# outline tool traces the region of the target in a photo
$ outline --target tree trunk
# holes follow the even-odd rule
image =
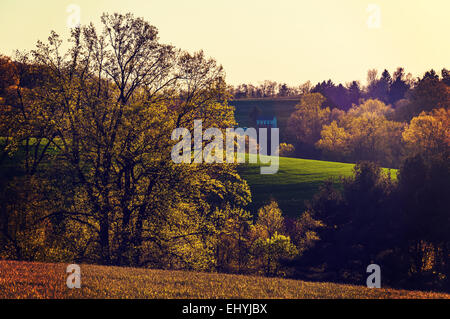
[[[102,264],[106,265],[110,264],[110,255],[109,234],[109,226],[108,213],[104,212],[101,219],[100,224],[99,240],[100,244],[100,255]]]

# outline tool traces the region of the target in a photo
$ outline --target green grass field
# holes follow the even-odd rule
[[[81,289],[68,289],[66,285],[67,276],[66,271],[67,264],[56,264],[8,261],[0,261],[0,299],[7,298],[156,298],[224,298],[293,299],[306,298],[310,299],[335,298],[450,298],[449,294],[387,289],[370,289],[363,286],[346,285],[330,283],[318,283],[284,279],[210,273],[204,273],[181,271],[157,270],[134,268],[111,267],[90,265],[81,265]]]
[[[354,164],[303,159],[280,157],[280,163],[278,173],[270,175],[264,175],[260,174],[260,164],[247,164],[239,166],[238,170],[241,175],[249,184],[252,194],[252,203],[248,206],[253,212],[265,204],[272,198],[276,199],[285,216],[295,217],[299,216],[305,207],[305,200],[310,200],[325,180],[332,179],[338,184],[340,176],[352,176]],[[395,175],[392,171],[390,175]]]

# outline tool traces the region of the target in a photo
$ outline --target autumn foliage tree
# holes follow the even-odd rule
[[[289,235],[285,234],[285,220],[279,207],[276,201],[272,201],[258,210],[258,217],[251,230],[250,238],[252,242],[252,253],[254,257],[255,268],[258,269],[268,276],[279,275],[282,270],[281,260],[295,257],[298,252],[297,247],[292,243]]]
[[[319,93],[309,93],[302,96],[300,103],[296,107],[296,111],[292,113],[288,121],[288,131],[296,144],[296,150],[302,154],[306,155],[314,153],[314,144],[320,139],[320,135],[323,125],[328,124],[331,112],[328,107],[323,108],[322,105],[326,99]]]
[[[393,111],[390,107],[377,100],[368,100],[358,106],[354,106],[343,116],[338,121],[334,121],[329,125],[324,125],[321,133],[321,137],[316,146],[323,151],[326,156],[339,160],[354,161],[368,160],[389,165],[396,165],[402,154],[402,141],[401,136],[404,124],[390,120],[389,118]]]
[[[234,125],[233,109],[227,105],[227,89],[222,68],[212,59],[206,58],[202,52],[191,54],[159,42],[157,29],[142,19],[128,14],[104,14],[101,19],[103,28],[100,32],[93,24],[72,30],[68,51],[64,52],[62,39],[53,31],[46,43],[40,41],[31,54],[18,56],[18,65],[28,65],[42,72],[32,87],[23,85],[26,73],[15,70],[19,80],[14,99],[11,99],[12,111],[2,115],[11,119],[11,152],[25,150],[21,163],[27,175],[45,179],[51,169],[59,178],[49,179],[50,184],[64,181],[62,187],[53,187],[61,201],[38,218],[42,220],[58,219],[75,229],[87,228],[86,240],[78,240],[91,258],[106,264],[155,264],[164,259],[175,267],[189,265],[193,267],[207,268],[214,264],[214,250],[209,247],[207,238],[216,231],[211,225],[214,211],[228,205],[242,206],[249,202],[250,194],[246,183],[240,178],[232,164],[202,165],[173,164],[170,157],[172,129],[179,127],[192,128],[194,119],[202,119],[205,127],[225,128]]]
[[[420,153],[429,156],[438,155],[448,159],[450,147],[450,109],[439,108],[429,112],[423,112],[418,116],[413,118],[402,134],[403,138],[406,143],[406,146],[410,155],[416,155]]]

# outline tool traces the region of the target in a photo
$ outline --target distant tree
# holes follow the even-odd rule
[[[403,68],[399,67],[396,72],[395,72],[393,77],[393,81],[390,87],[389,94],[389,102],[393,105],[399,100],[404,98],[410,87],[407,82],[404,72]]]
[[[435,109],[430,113],[423,112],[418,116],[413,118],[405,130],[402,135],[411,156],[422,154],[428,156],[435,156],[439,155],[443,158],[448,158],[450,155],[450,110],[442,108],[440,109]]]
[[[362,96],[362,94],[359,82],[355,81],[352,81],[348,86],[348,103],[347,107],[351,107],[353,105],[358,105],[359,103],[359,101]]]
[[[278,92],[278,96],[283,97],[289,96],[291,91],[289,87],[288,87],[286,83],[282,83],[284,84],[279,84]]]
[[[329,122],[331,110],[327,107],[322,109],[322,105],[325,101],[325,98],[319,93],[310,93],[302,96],[300,103],[296,107],[296,111],[292,113],[288,121],[288,132],[294,139],[297,145],[296,150],[305,155],[311,154],[314,150],[314,145],[320,138],[320,134],[323,125],[327,124]]]
[[[423,80],[439,80],[439,76],[434,69],[429,70],[431,71],[426,71],[422,79]]]
[[[295,152],[295,148],[292,144],[284,143],[280,143],[279,148],[279,155],[284,157],[288,157],[293,156]]]
[[[349,110],[347,114],[352,117],[388,117],[393,111],[391,107],[378,100],[368,100],[363,103],[359,105],[356,105]]]
[[[311,89],[311,83],[310,81],[306,81],[306,82],[300,85],[299,88],[299,93],[301,94],[305,94],[310,93]]]
[[[17,77],[15,77],[14,70],[14,64],[11,60],[11,59],[5,56],[0,55],[0,97],[4,97],[5,92],[6,88],[11,87],[9,86],[17,85]]]
[[[385,103],[389,103],[389,93],[392,82],[392,79],[390,73],[386,70],[384,70],[382,74],[380,79],[371,81],[368,86],[368,91],[367,93],[368,97],[373,99],[377,99],[384,102]]]
[[[264,82],[260,84],[260,88],[262,92],[262,96],[265,97],[271,97],[275,96],[277,86],[277,82],[268,80],[265,80]]]
[[[343,108],[345,105],[339,105],[336,103],[340,102],[338,94],[343,92],[337,92],[337,89],[335,84],[330,80],[319,83],[314,87],[311,89],[311,93],[320,93],[325,99],[324,104],[325,104],[332,108],[339,107]],[[344,94],[346,93],[345,91]],[[346,100],[345,103],[346,104]]]
[[[246,84],[239,84],[234,90],[233,94],[235,99],[246,98],[250,96],[248,88]]]
[[[419,115],[423,111],[428,112],[436,108],[450,108],[450,87],[442,81],[440,81],[438,75],[432,70],[427,72],[426,72],[422,79],[421,78],[412,90],[409,98],[411,103],[408,107],[407,117],[405,120],[409,120],[413,117]]]
[[[339,84],[333,91],[332,97],[333,103],[337,106],[335,107],[341,110],[348,110],[351,106],[351,102],[349,102],[348,93],[348,91],[346,87],[341,84]]]
[[[270,203],[262,207],[258,211],[258,217],[255,226],[256,231],[260,234],[261,237],[267,238],[271,238],[276,232],[280,233],[284,233],[284,217],[282,216],[282,212],[278,205],[276,201],[272,200]]]
[[[285,222],[281,210],[275,201],[272,201],[258,210],[258,217],[252,229],[253,235],[252,253],[255,257],[257,265],[256,267],[263,269],[265,274],[269,276],[275,275],[279,275],[282,259],[289,259],[294,257],[298,252],[296,247],[291,241],[289,236],[283,235],[285,230]]]
[[[330,125],[324,125],[321,134],[321,138],[315,145],[323,151],[325,155],[332,159],[341,160],[359,161],[366,160],[376,161],[385,165],[397,165],[402,153],[401,135],[404,124],[388,120],[388,116],[393,112],[392,108],[377,100],[367,100],[362,104],[351,109],[337,121],[333,121]]]
[[[330,125],[324,125],[321,134],[321,138],[316,144],[317,147],[323,151],[326,158],[338,160],[342,161],[348,159],[350,155],[350,141],[351,137],[349,133],[344,128],[339,126],[335,120]]]
[[[443,68],[441,72],[442,76],[442,80],[446,85],[450,86],[450,71],[445,68]]]
[[[367,83],[369,88],[376,84],[376,83],[378,80],[378,71],[375,69],[369,69],[367,75]]]
[[[317,230],[326,226],[319,220],[314,219],[311,213],[305,210],[297,220],[295,220],[293,229],[289,232],[292,239],[298,250],[299,254],[302,254],[306,251],[314,247],[320,240],[318,233],[317,234]]]

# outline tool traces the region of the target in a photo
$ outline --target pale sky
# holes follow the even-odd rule
[[[368,69],[375,68],[381,73],[385,67],[392,73],[399,66],[405,67],[406,71],[418,77],[431,68],[440,71],[443,67],[450,68],[450,0],[280,0],[276,1],[256,0],[111,0],[102,1],[91,0],[0,0],[0,53],[10,55],[16,49],[33,49],[38,39],[46,40],[52,29],[65,37],[68,33],[67,19],[74,12],[66,12],[71,3],[80,7],[81,23],[98,22],[102,12],[131,12],[144,18],[158,28],[161,41],[191,51],[202,49],[224,66],[229,84],[250,83],[256,84],[266,79],[297,85],[309,80],[313,83],[331,78],[334,82],[343,83],[356,79],[365,83]]]

